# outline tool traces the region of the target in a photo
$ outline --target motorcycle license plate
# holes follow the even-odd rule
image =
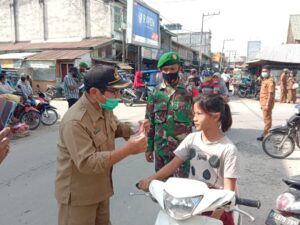
[[[265,224],[268,225],[300,225],[300,220],[296,218],[292,217],[286,217],[278,213],[273,210],[271,210],[266,220]]]

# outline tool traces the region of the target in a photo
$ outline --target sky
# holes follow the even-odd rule
[[[222,52],[223,41],[227,39],[232,39],[232,41],[224,41],[224,52],[227,56],[230,51],[236,51],[238,56],[246,56],[247,52],[247,41],[261,41],[261,48],[267,48],[286,43],[289,20],[289,16],[295,14],[300,14],[300,0],[142,0],[147,4],[159,12],[162,19],[162,24],[175,23],[179,23],[183,25],[183,29],[189,31],[201,31],[202,14],[207,14],[220,13],[220,15],[210,16],[204,16],[203,31],[207,31],[211,30],[212,34],[212,52]]]

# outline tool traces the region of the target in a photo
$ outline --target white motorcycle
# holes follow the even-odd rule
[[[183,178],[175,178],[171,177],[165,182],[154,180],[151,182],[149,187],[150,193],[146,193],[145,195],[150,196],[153,201],[158,202],[162,209],[159,213],[156,220],[155,225],[193,225],[197,224],[206,225],[223,225],[222,221],[206,216],[201,215],[202,212],[213,211],[216,209],[223,209],[226,211],[231,211],[236,212],[234,216],[235,224],[242,224],[239,215],[240,213],[249,217],[251,221],[255,220],[253,216],[235,206],[237,205],[241,205],[258,208],[261,206],[260,201],[238,198],[234,191],[215,189],[209,189],[205,183],[200,181]],[[134,193],[130,193],[131,195],[135,195]]]

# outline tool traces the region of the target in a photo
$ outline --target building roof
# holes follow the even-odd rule
[[[290,24],[293,36],[295,40],[300,40],[300,14],[296,15],[290,15]]]
[[[262,49],[260,53],[255,57],[259,60],[264,60],[277,62],[288,63],[300,63],[300,44],[284,44],[270,48],[266,48]],[[252,62],[256,61],[258,60],[252,60],[254,61]],[[247,63],[251,63],[252,61],[251,62],[247,62]]]
[[[101,46],[109,43],[114,40],[113,39],[104,37],[100,37],[102,38],[87,39],[79,41],[61,42],[43,42],[35,43],[31,42],[9,43],[0,43],[0,53],[3,52],[15,52],[28,51],[53,50],[55,49],[60,50],[71,49],[75,50],[79,49],[86,50],[90,50]]]
[[[46,60],[50,61],[55,60],[72,60],[79,57],[80,56],[90,52],[90,50],[52,50],[50,51],[44,51],[40,53],[38,53],[32,56],[27,58],[27,60]]]
[[[31,56],[36,54],[37,53],[27,52],[24,52],[20,53],[10,53],[2,54],[0,55],[0,59],[24,59]]]

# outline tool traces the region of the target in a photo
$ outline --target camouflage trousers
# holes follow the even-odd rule
[[[167,154],[164,154],[160,151],[155,151],[155,170],[156,172],[159,170],[171,161],[175,156],[176,155],[172,152],[168,152]],[[172,176],[175,177],[187,178],[189,175],[190,165],[190,161],[185,161],[174,173]]]

